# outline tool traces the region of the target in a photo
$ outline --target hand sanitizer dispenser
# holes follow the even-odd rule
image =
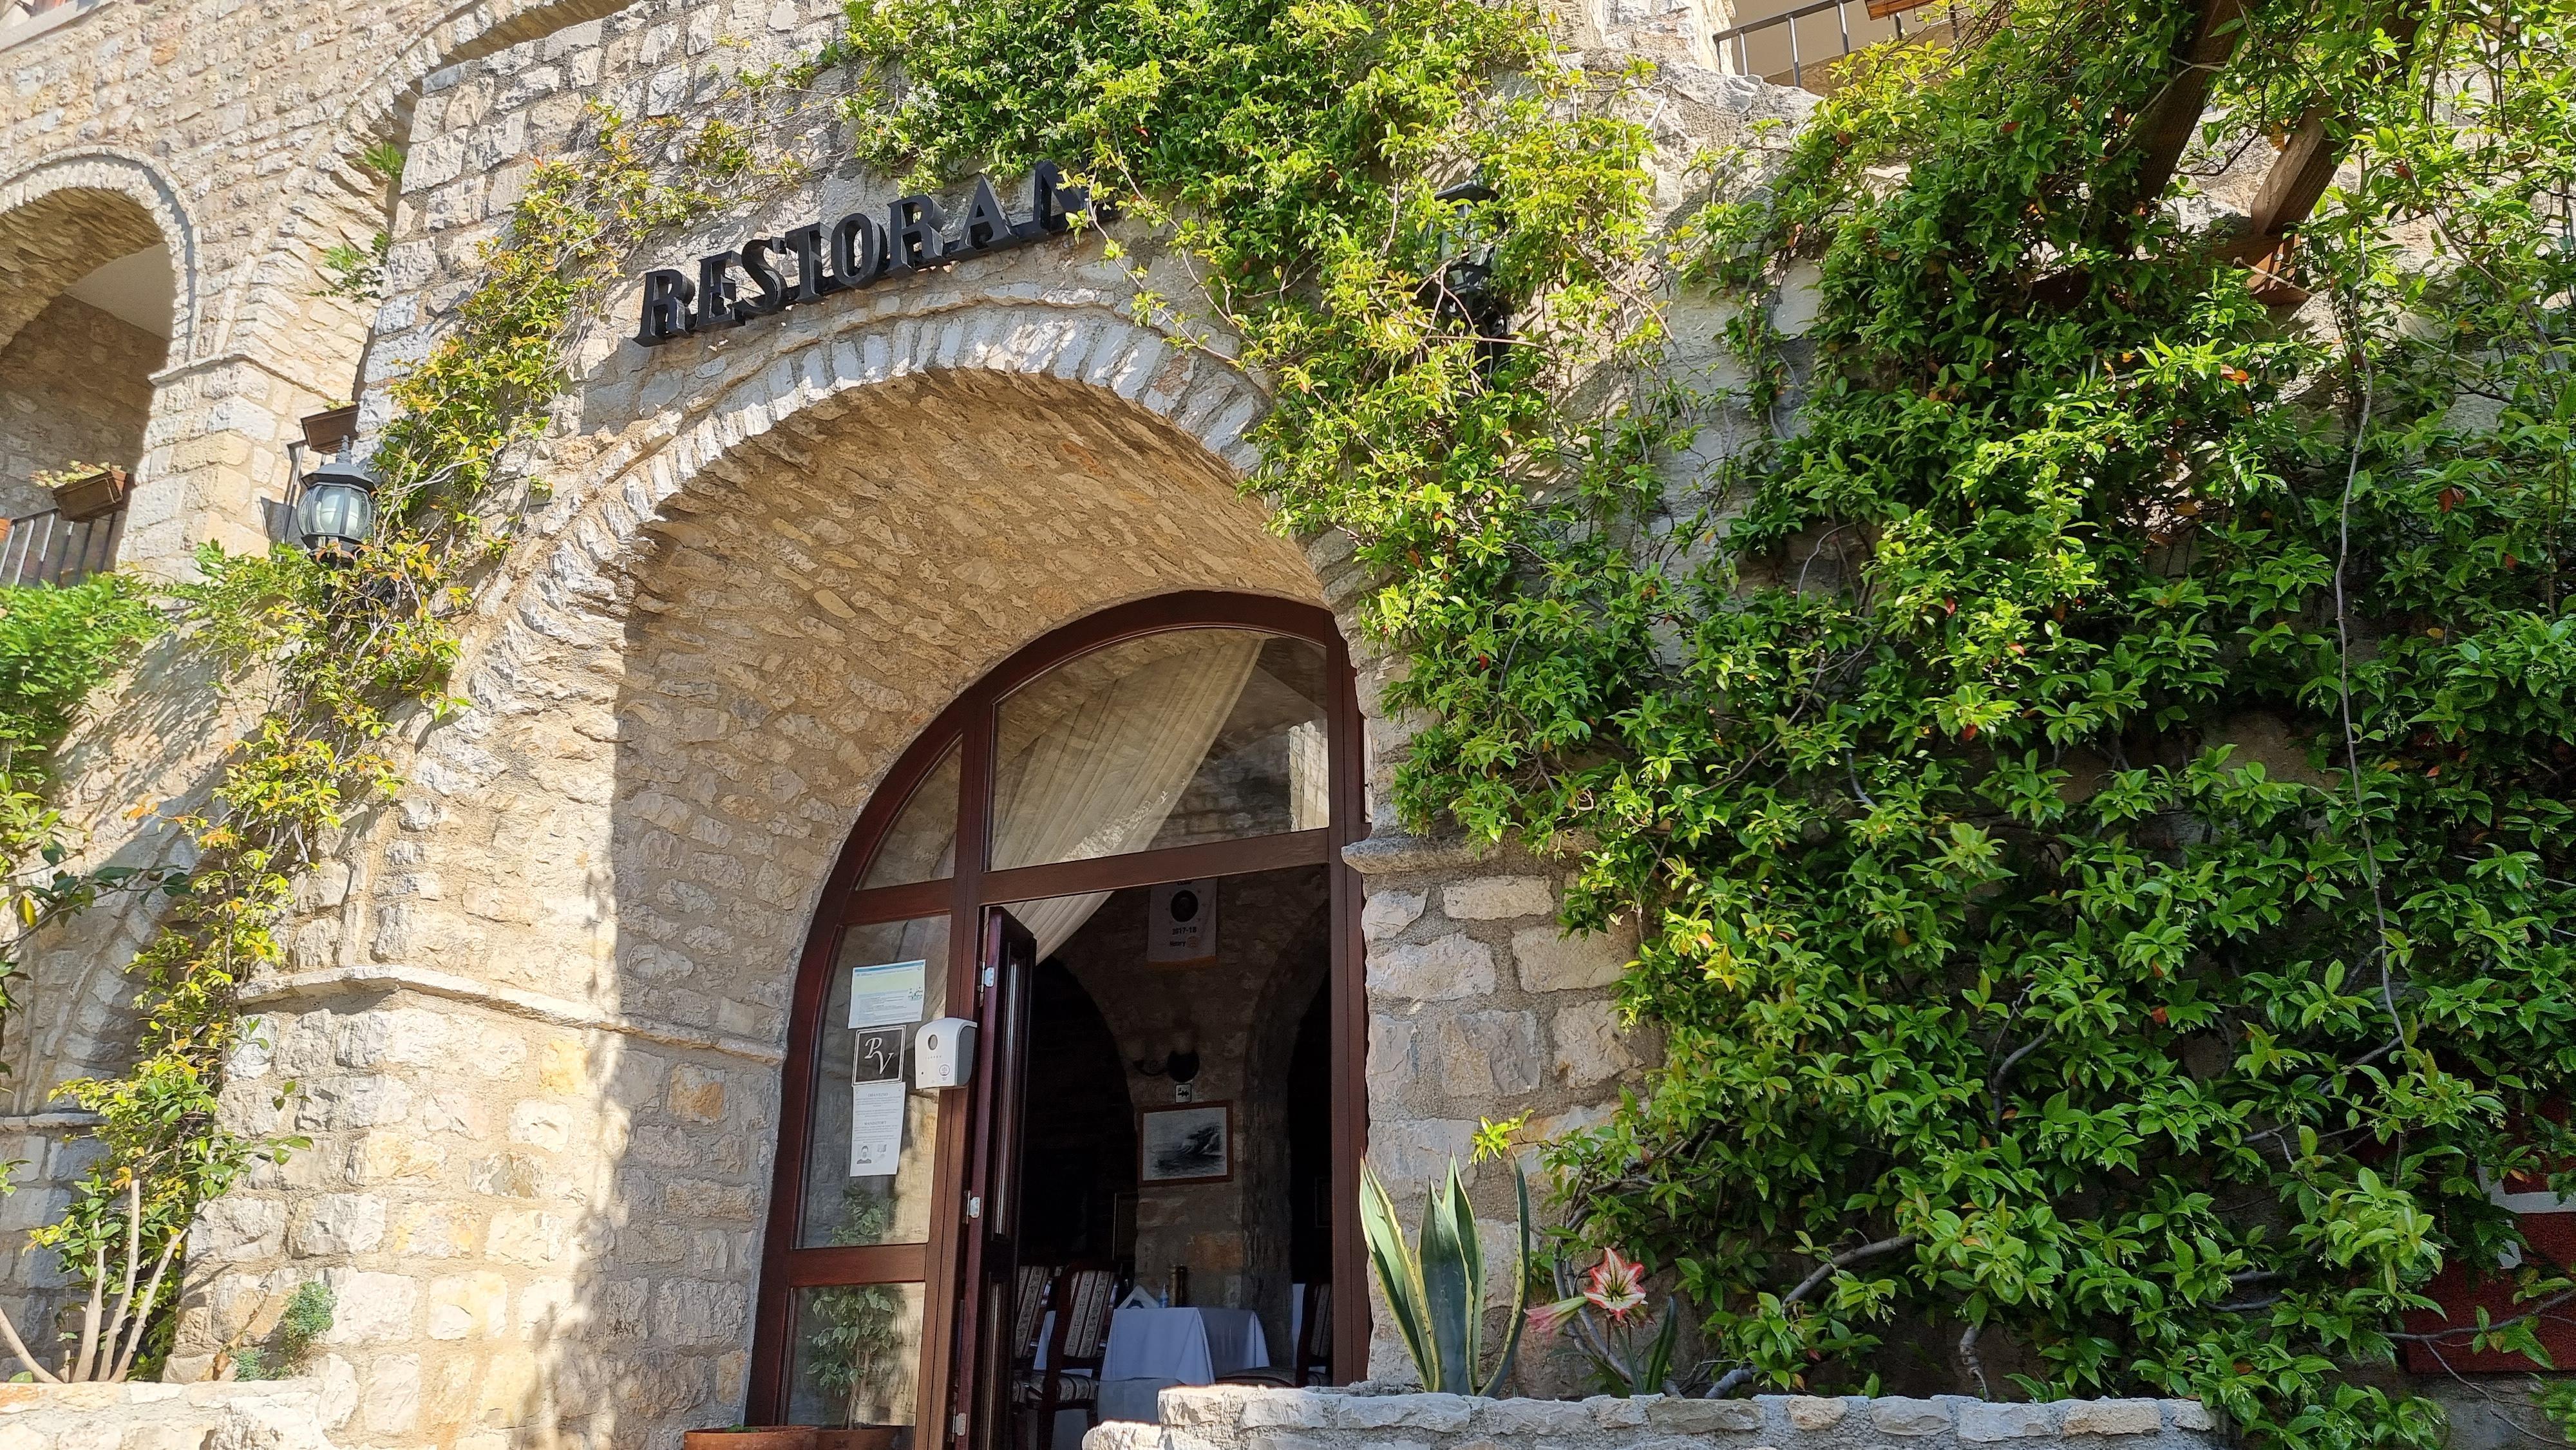
[[[923,1024],[917,1034],[915,1048],[916,1088],[939,1089],[965,1086],[973,1071],[977,1026],[973,1020],[956,1017],[940,1017]]]

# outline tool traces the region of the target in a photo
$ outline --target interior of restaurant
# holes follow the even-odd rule
[[[1029,1291],[1050,1293],[1020,1350],[1015,1400],[1032,1423],[1043,1416],[1051,1366],[1058,1405],[1053,1443],[1071,1448],[1094,1418],[1151,1420],[1155,1393],[1166,1385],[1265,1374],[1288,1378],[1323,1353],[1320,1336],[1304,1336],[1310,1286],[1321,1287],[1330,1235],[1329,900],[1325,867],[1311,866],[1115,891],[1041,965],[1033,985],[1020,1175],[1018,1266]],[[1010,1443],[1036,1441],[1028,1428]]]

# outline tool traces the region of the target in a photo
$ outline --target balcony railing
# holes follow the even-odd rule
[[[1820,92],[1831,87],[1836,65],[1859,49],[1886,39],[1917,40],[1955,31],[1955,21],[1947,5],[1941,6],[1938,19],[1919,14],[1909,30],[1906,12],[1926,9],[1933,0],[1917,0],[1912,4],[1871,4],[1869,0],[1811,0],[1804,5],[1718,33],[1713,39],[1721,63],[1729,65],[1733,72]],[[1824,24],[1804,25],[1800,22],[1831,14],[1832,33],[1811,47],[1800,32],[1820,30]],[[1785,70],[1775,64],[1785,58]]]
[[[6,520],[0,538],[0,585],[69,585],[114,566],[126,511],[120,507],[115,512],[82,522],[66,522],[55,509]]]

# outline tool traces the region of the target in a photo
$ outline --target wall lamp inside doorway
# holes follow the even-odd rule
[[[1159,1062],[1143,1059],[1136,1060],[1131,1064],[1139,1074],[1150,1077],[1167,1077],[1177,1085],[1185,1085],[1195,1080],[1200,1070],[1201,1060],[1193,1040],[1184,1038],[1179,1044],[1168,1050]]]

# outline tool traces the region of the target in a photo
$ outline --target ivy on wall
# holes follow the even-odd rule
[[[2141,163],[2133,126],[2167,84],[2197,7],[2151,0],[2031,0],[1985,14],[1966,47],[1865,58],[1802,133],[1732,158],[1672,274],[1731,299],[1749,385],[1726,400],[1657,384],[1640,152],[1613,83],[1564,68],[1513,8],[1257,3],[1104,8],[1039,0],[853,7],[862,154],[933,171],[1067,153],[1171,230],[1250,359],[1280,380],[1257,478],[1293,527],[1345,527],[1386,582],[1368,614],[1408,664],[1393,701],[1431,714],[1398,781],[1408,816],[1580,855],[1570,925],[1644,924],[1625,1003],[1669,1041],[1669,1062],[1612,1125],[1557,1149],[1578,1229],[1646,1252],[1704,1316],[1708,1388],[1908,1386],[2041,1395],[2167,1391],[2207,1399],[2257,1442],[2431,1444],[2433,1408],[2348,1373],[2420,1350],[2524,1349],[2572,1284],[2533,1254],[2509,1278],[2522,1306],[2481,1325],[2407,1327],[2444,1265],[2485,1272],[2519,1235],[2484,1183],[2569,1161],[2558,1109],[2576,1058],[2567,613],[2571,106],[2563,7],[2310,0],[2247,7],[2216,94],[2215,155],[2311,124],[2358,166],[2302,235],[2292,275],[2314,300],[2290,317],[2254,297],[2225,227],[2123,192]],[[1493,189],[1462,224],[1501,238],[1497,272],[1518,309],[1502,345],[1458,327],[1435,183],[1474,177]],[[1703,478],[1672,480],[1681,444],[1724,403],[1794,426]],[[1820,313],[1794,345],[1771,321],[1786,276],[1813,267]]]
[[[66,1272],[83,1282],[137,1259],[146,1266],[254,1162],[283,1157],[305,1141],[246,1134],[222,1110],[226,1058],[244,1039],[242,985],[253,973],[281,969],[278,928],[294,907],[297,880],[343,844],[353,820],[390,801],[401,784],[402,732],[452,710],[446,687],[477,572],[507,549],[518,515],[539,486],[523,469],[504,469],[540,432],[565,379],[564,348],[638,243],[715,208],[714,186],[783,173],[746,139],[776,100],[761,78],[710,76],[712,97],[698,117],[632,119],[594,106],[584,155],[539,164],[497,241],[484,244],[479,282],[419,366],[391,387],[395,411],[372,456],[381,478],[375,536],[351,557],[324,561],[288,545],[237,555],[207,544],[198,553],[199,579],[170,588],[189,647],[202,651],[247,693],[252,722],[206,801],[168,819],[185,837],[191,864],[134,883],[170,895],[160,926],[127,968],[140,1022],[132,1065],[121,1073],[64,1083],[59,1094],[98,1116],[101,1153],[77,1185],[69,1210],[32,1241],[58,1250]],[[29,741],[59,739],[63,721],[54,717],[130,649],[56,632],[40,645],[45,670],[19,666],[7,615],[0,615],[0,705],[29,700]],[[49,596],[95,634],[154,619],[134,581],[118,578]],[[55,878],[47,906],[86,906],[127,875],[114,869]],[[136,1371],[149,1375],[166,1347],[166,1327]],[[128,1194],[139,1186],[140,1233],[128,1229]],[[32,794],[25,805],[49,829],[55,820]]]

